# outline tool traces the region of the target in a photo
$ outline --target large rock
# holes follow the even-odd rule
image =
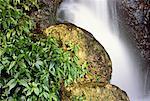
[[[71,43],[74,45],[78,45],[79,49],[76,55],[78,56],[79,60],[79,64],[83,64],[86,60],[89,64],[87,68],[89,72],[82,78],[79,79],[75,82],[70,85],[65,86],[62,82],[61,89],[61,100],[64,101],[129,101],[129,99],[126,93],[117,87],[113,85],[109,84],[110,78],[111,78],[112,66],[111,61],[107,53],[100,43],[88,32],[83,29],[76,26],[72,24],[60,24],[56,25],[53,25],[46,29],[45,28],[44,34],[47,36],[55,37],[60,43],[60,47],[61,47],[65,50],[69,50],[67,46]]]
[[[58,39],[61,43],[64,50],[67,49],[67,46],[70,42],[76,45],[80,45],[78,46],[80,47],[78,52],[77,55],[79,58],[79,64],[83,64],[86,60],[87,61],[89,65],[88,64],[88,69],[90,72],[83,78],[78,81],[85,82],[109,82],[110,78],[111,78],[112,66],[111,61],[106,51],[105,50],[97,40],[88,32],[80,28],[75,26],[76,25],[68,24],[58,24],[60,25],[55,25],[51,26],[44,31],[44,32],[48,37],[49,35]]]

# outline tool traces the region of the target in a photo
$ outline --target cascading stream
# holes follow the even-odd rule
[[[118,23],[113,23],[116,21],[110,21],[111,16],[114,17],[116,9],[113,7],[113,15],[110,15],[109,12],[108,4],[109,0],[64,0],[64,1],[61,5],[60,9],[58,11],[58,20],[62,22],[67,21],[75,24],[78,26],[83,28],[92,33],[95,38],[102,44],[110,56],[112,63],[113,71],[112,76],[111,83],[116,85],[125,91],[126,91],[131,101],[150,101],[150,100],[143,100],[143,98],[141,98],[142,93],[141,86],[141,78],[140,73],[138,70],[138,66],[134,60],[134,57],[126,42],[124,42],[120,39],[119,34],[121,34],[118,29],[117,24]]]

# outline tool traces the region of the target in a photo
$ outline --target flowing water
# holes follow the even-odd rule
[[[116,18],[116,9],[114,3],[110,3],[111,0],[64,0],[64,1],[61,5],[59,10],[58,11],[58,20],[62,22],[66,22],[65,21],[73,23],[80,27],[81,27],[92,33],[95,38],[102,44],[110,56],[112,63],[113,72],[112,75],[111,83],[114,84],[119,87],[123,90],[126,91],[131,101],[150,101],[145,99],[141,98],[141,96],[143,93],[141,88],[142,82],[141,84],[141,79],[142,79],[139,71],[137,63],[132,51],[128,46],[129,42],[128,44],[126,41],[121,40],[120,35],[121,34],[118,29],[118,25],[115,19],[114,21],[115,16]],[[112,14],[110,14],[110,9],[114,10],[111,10]],[[111,6],[108,6],[108,1]]]

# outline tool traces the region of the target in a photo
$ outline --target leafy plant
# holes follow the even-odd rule
[[[41,39],[40,41],[34,42],[29,38],[24,36],[25,37],[22,36],[12,44],[7,43],[6,47],[5,44],[5,36],[3,36],[2,42],[2,46],[0,50],[0,72],[2,73],[1,78],[2,91],[1,99],[8,98],[11,96],[15,99],[18,100],[23,97],[23,98],[32,100],[43,99],[50,99],[57,100],[59,99],[59,95],[60,85],[64,79],[65,85],[69,84],[79,77],[80,77],[85,71],[86,73],[84,65],[83,67],[77,64],[78,60],[76,56],[76,55],[71,56],[73,52],[69,51],[65,51],[61,48],[59,48],[59,45],[55,39],[50,37],[47,39]],[[4,76],[4,74],[9,76],[8,77]]]
[[[83,76],[86,72],[86,63],[82,65],[78,65],[78,57],[76,56],[79,46],[70,44],[67,50],[62,49],[59,43],[55,38],[51,37],[45,38],[41,38],[38,40],[33,40],[30,35],[32,29],[33,29],[34,25],[32,20],[25,12],[36,5],[37,8],[37,4],[36,0],[23,0],[25,1],[19,0],[0,0],[0,75],[1,73],[0,80],[0,101],[6,100],[23,101],[21,100],[34,101],[36,100],[41,101],[49,100],[50,101],[54,100],[55,101],[60,100],[60,94],[61,83],[64,82],[65,86],[73,82],[78,78]],[[24,3],[27,7],[23,6]]]
[[[1,30],[9,33],[13,31],[15,31],[19,34],[22,34],[20,33],[24,32],[28,33],[31,28],[33,27],[33,23],[31,19],[25,12],[25,11],[30,10],[33,6],[34,8],[34,5],[38,7],[37,4],[37,0],[0,0],[0,28]]]

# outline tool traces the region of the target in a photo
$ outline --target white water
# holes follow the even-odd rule
[[[113,71],[112,76],[111,83],[116,85],[122,89],[122,90],[126,91],[131,101],[150,101],[145,99],[141,98],[142,92],[141,88],[140,73],[138,70],[138,66],[133,55],[126,42],[124,42],[120,39],[119,34],[121,34],[118,29],[117,24],[117,23],[111,24],[113,23],[109,21],[111,16],[109,15],[108,2],[109,0],[64,0],[59,10],[58,11],[58,20],[64,22],[62,21],[67,21],[76,24],[76,25],[81,27],[92,33],[95,38],[102,44],[110,56],[112,63]],[[114,9],[113,12],[115,16],[115,9]]]

